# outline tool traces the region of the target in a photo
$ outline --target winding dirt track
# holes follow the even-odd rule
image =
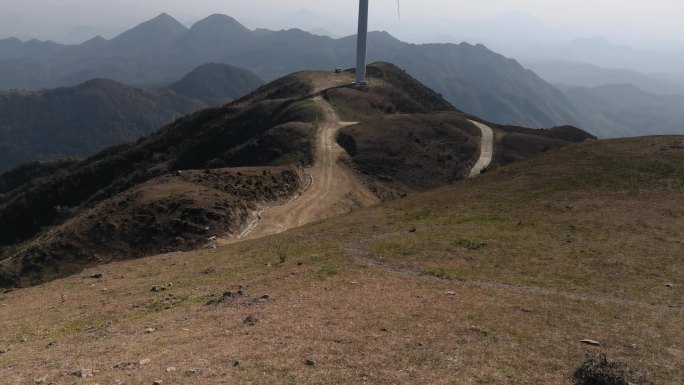
[[[333,107],[322,96],[315,96],[312,100],[320,106],[323,114],[319,122],[315,140],[313,167],[302,170],[305,188],[295,197],[284,204],[261,208],[252,214],[252,220],[238,236],[220,240],[220,244],[259,238],[283,232],[313,222],[352,211],[357,208],[371,206],[381,201],[366,188],[353,172],[345,167],[340,161],[345,151],[336,143],[336,134],[341,127],[356,124],[352,122],[342,122]],[[491,163],[493,152],[493,133],[491,128],[478,122],[472,121],[482,132],[482,141],[479,159],[471,171],[470,177],[478,175]],[[314,79],[314,94],[319,94],[322,90],[343,84],[342,79],[322,78]]]
[[[480,129],[482,134],[480,156],[477,162],[471,170],[469,177],[474,177],[481,174],[482,170],[491,164],[492,159],[493,155],[493,130],[488,126],[478,122],[470,120],[471,124],[472,123]]]
[[[354,124],[341,122],[337,114],[331,105],[320,96],[312,98],[320,106],[324,114],[319,124],[315,139],[314,162],[312,167],[304,170],[306,180],[304,184],[309,186],[300,195],[285,204],[271,207],[259,212],[254,220],[236,240],[254,239],[283,232],[289,229],[319,220],[348,212],[356,208],[368,206],[379,203],[379,199],[364,186],[351,171],[344,167],[338,160],[345,152],[336,142],[336,133],[342,126]]]

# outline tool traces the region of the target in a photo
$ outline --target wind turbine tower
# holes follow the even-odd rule
[[[363,88],[367,86],[366,77],[367,45],[369,5],[369,0],[360,0],[359,5],[359,16],[357,40],[357,50],[356,73],[356,88]]]

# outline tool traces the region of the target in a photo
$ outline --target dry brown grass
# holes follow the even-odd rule
[[[0,349],[11,349],[0,357],[0,375],[6,384],[25,384],[42,377],[59,384],[146,384],[159,379],[170,384],[567,384],[587,353],[605,352],[612,359],[624,362],[657,384],[679,384],[684,376],[684,336],[682,230],[684,226],[683,187],[684,153],[669,146],[674,138],[648,138],[586,144],[554,151],[537,160],[509,167],[455,186],[346,215],[271,237],[211,250],[157,256],[143,260],[114,263],[38,287],[0,295]],[[248,306],[250,300],[207,306],[210,297],[242,285],[252,298],[270,294],[269,301]],[[356,262],[344,246],[364,241],[363,246],[372,256],[385,259],[385,268]],[[77,379],[67,374],[82,367],[99,370],[93,378]],[[113,368],[116,363],[151,361],[130,372]],[[170,291],[150,293],[151,285],[173,283]],[[255,327],[242,323],[249,314],[260,319]],[[579,343],[584,338],[599,340],[600,348]],[[163,299],[171,292],[174,296],[167,310]],[[190,368],[203,371],[196,378],[186,373]],[[102,272],[104,279],[82,278]],[[314,367],[304,365],[307,358],[317,361]],[[178,371],[166,374],[166,367],[176,367]]]

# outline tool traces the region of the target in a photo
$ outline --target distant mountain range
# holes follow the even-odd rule
[[[541,60],[537,61],[524,61],[524,65],[535,72],[545,80],[555,85],[568,86],[593,87],[614,84],[631,84],[647,92],[656,94],[667,95],[677,94],[684,95],[684,78],[679,78],[675,75],[659,74],[648,74],[628,69],[606,68],[589,64],[555,60]]]
[[[263,81],[251,72],[224,64],[208,64],[197,68],[177,82],[153,92],[131,87],[111,80],[99,79],[90,80],[74,87],[64,87],[46,91],[0,93],[0,172],[25,162],[70,157],[86,157],[108,146],[136,139],[155,130],[181,116],[208,107],[219,105],[244,95],[262,85]]]
[[[336,39],[294,29],[285,31],[249,30],[228,15],[213,15],[196,23],[189,29],[168,15],[163,14],[109,40],[94,38],[80,45],[64,46],[53,43],[0,41],[0,89],[35,89],[76,84],[95,77],[108,78],[127,84],[138,85],[168,83],[200,65],[208,62],[227,63],[251,70],[264,79],[271,80],[289,73],[306,69],[329,70],[338,67],[354,67],[355,36]],[[401,42],[385,32],[371,32],[369,39],[369,60],[387,60],[395,63],[466,111],[497,122],[542,127],[563,123],[581,125],[582,120],[561,92],[518,64],[481,46],[446,44],[417,45]]]
[[[684,48],[666,50],[646,49],[638,49],[614,43],[602,38],[596,38],[581,38],[573,40],[565,44],[539,44],[520,47],[514,51],[520,59],[531,60],[549,59],[579,63],[585,63],[606,68],[624,68],[646,73],[668,73],[680,76],[684,75]]]
[[[205,63],[226,63],[250,70],[265,80],[271,80],[292,72],[308,69],[329,70],[338,67],[349,68],[354,66],[355,36],[334,39],[295,29],[276,31],[262,29],[250,30],[231,17],[223,15],[212,15],[188,28],[165,13],[109,40],[97,37],[79,45],[65,46],[50,42],[31,41],[23,43],[13,39],[0,40],[0,89],[34,89],[77,84],[92,78],[107,78],[131,85],[151,85],[168,84],[194,68]],[[460,44],[411,44],[400,41],[385,32],[372,32],[369,36],[369,60],[393,62],[436,91],[462,110],[497,123],[522,125],[537,128],[568,124],[585,128],[600,137],[654,134],[653,130],[641,131],[642,127],[618,121],[580,106],[571,97],[518,63],[480,45]],[[657,114],[648,113],[658,119]],[[652,127],[660,126],[657,121]]]
[[[593,87],[571,87],[565,88],[565,92],[569,99],[592,119],[588,128],[600,126],[604,136],[612,137],[674,134],[684,134],[684,95],[658,95],[646,92],[633,85],[627,84],[615,84]]]

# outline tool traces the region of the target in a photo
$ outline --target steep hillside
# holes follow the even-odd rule
[[[0,94],[0,172],[27,161],[53,159],[67,156],[80,157],[89,155],[108,146],[129,140],[133,140],[162,126],[177,117],[202,107],[202,103],[171,94],[164,98],[108,80],[95,79],[74,87],[63,88],[41,92],[17,92]]]
[[[39,165],[17,170],[0,179],[7,180],[0,211],[0,246],[4,246],[1,269],[4,286],[24,286],[70,274],[93,263],[194,247],[209,237],[235,238],[253,217],[257,235],[277,232],[349,210],[416,191],[440,187],[465,177],[479,156],[479,130],[446,100],[392,64],[376,63],[370,66],[371,89],[362,91],[349,86],[353,73],[303,72],[283,77],[221,108],[205,110],[180,119],[149,136],[132,143],[115,146],[85,160],[59,167],[47,175]],[[247,182],[218,180],[240,173],[225,168],[250,167],[257,179]],[[298,194],[297,211],[286,205],[263,216],[252,212],[271,208],[294,193]],[[221,178],[209,177],[209,181],[186,180],[185,173],[208,175],[220,169]],[[583,140],[591,136],[578,129],[576,137],[559,138],[555,146]],[[279,177],[268,178],[271,166],[296,167]],[[370,166],[376,162],[381,165],[397,164],[391,171],[378,172]],[[338,139],[351,155],[335,145],[336,131],[347,125]],[[526,158],[547,149],[537,146],[523,154]],[[411,151],[398,163],[396,149]],[[360,125],[341,121],[350,117],[361,121]],[[528,134],[540,136],[532,129]],[[385,141],[393,146],[380,146]],[[188,242],[175,242],[178,237]],[[189,205],[190,215],[183,209]]]
[[[233,159],[240,157],[243,146],[251,145],[255,139],[267,134],[272,130],[280,130],[283,124],[292,124],[300,120],[312,121],[314,118],[296,110],[297,106],[288,101],[261,100],[244,107],[227,106],[220,109],[208,109],[180,119],[151,135],[140,139],[136,142],[115,146],[82,161],[76,165],[23,186],[29,191],[10,191],[2,208],[17,207],[33,211],[33,215],[25,216],[26,212],[11,210],[17,216],[7,217],[8,211],[2,212],[2,243],[34,234],[43,225],[48,224],[56,218],[55,206],[76,207],[88,202],[95,203],[108,198],[134,185],[160,175],[178,170],[223,167],[233,165]],[[278,159],[266,159],[262,166]]]
[[[3,176],[9,186],[0,205],[0,244],[13,246],[2,250],[4,285],[31,284],[56,276],[68,275],[94,261],[126,258],[163,249],[182,249],[196,246],[200,239],[235,231],[242,225],[257,202],[277,201],[293,194],[302,183],[298,172],[284,170],[254,169],[246,176],[239,170],[224,172],[229,181],[220,182],[208,177],[188,180],[183,170],[211,170],[244,165],[263,167],[273,164],[299,164],[310,161],[310,140],[314,128],[315,108],[310,102],[260,97],[257,90],[248,103],[228,105],[220,109],[209,109],[179,119],[156,133],[135,142],[112,147],[96,155],[48,174],[41,171],[43,167],[19,169]],[[295,75],[274,84],[301,84],[302,93],[290,95],[295,98],[305,95],[310,89],[309,82]],[[269,141],[270,147],[261,154],[244,154],[259,146],[262,141]],[[52,225],[52,230],[41,235],[41,230]],[[176,237],[187,238],[188,242],[175,242]],[[109,218],[106,224],[100,222],[104,214]],[[23,175],[36,175],[32,180]]]
[[[684,286],[681,230],[684,226],[684,137],[656,137],[587,142],[550,150],[536,158],[500,168],[482,176],[263,239],[211,249],[98,266],[77,276],[0,295],[0,350],[0,372],[7,383],[23,383],[43,378],[44,382],[67,383],[77,382],[122,383],[284,384],[392,383],[397,384],[573,384],[572,374],[590,357],[606,354],[620,381],[641,384],[679,385],[683,376]]]
[[[77,86],[34,92],[10,92],[0,93],[0,173],[25,162],[56,159],[62,157],[87,157],[106,147],[135,139],[154,131],[176,118],[209,106],[217,106],[231,100],[244,96],[263,83],[257,76],[248,71],[228,65],[208,64],[197,68],[172,85],[152,90],[143,90],[104,79],[93,79]]]
[[[172,84],[167,88],[177,94],[204,102],[208,107],[216,107],[243,96],[249,93],[265,83],[264,81],[251,72],[237,67],[225,64],[204,64],[193,70],[178,81]]]

